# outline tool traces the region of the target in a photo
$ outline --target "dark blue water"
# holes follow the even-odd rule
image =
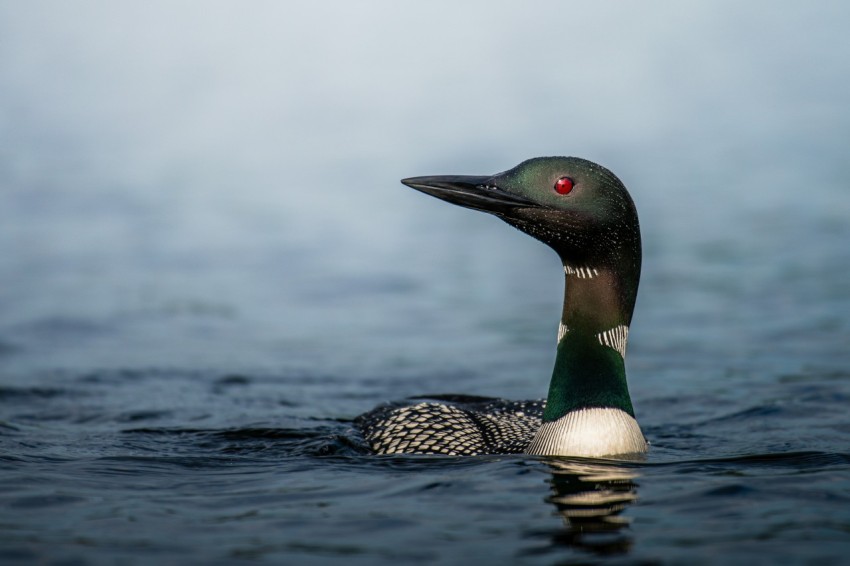
[[[295,8],[282,4],[174,6],[170,3],[0,4],[0,487],[0,563],[485,563],[842,563],[850,550],[850,203],[846,141],[850,136],[850,44],[844,30],[850,11],[842,2],[776,9],[771,3],[607,6],[539,2],[532,5],[341,3]],[[552,367],[563,280],[555,254],[496,219],[431,200],[398,184],[398,178],[421,174],[498,172],[534,155],[573,154],[606,164],[629,186],[641,216],[645,261],[626,367],[637,416],[653,447],[644,462],[516,457],[371,457],[352,428],[352,418],[384,401],[424,394],[459,393],[526,399],[543,397]]]

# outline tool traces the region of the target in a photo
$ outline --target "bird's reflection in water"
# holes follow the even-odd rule
[[[552,546],[557,547],[567,546],[599,555],[615,555],[628,553],[632,545],[632,536],[628,528],[629,520],[621,515],[622,511],[637,499],[636,471],[624,465],[597,463],[584,463],[562,460],[552,460],[548,462],[552,472],[551,484],[552,494],[545,501],[553,504],[563,519],[565,528],[549,533]]]

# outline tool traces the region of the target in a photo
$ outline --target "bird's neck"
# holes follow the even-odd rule
[[[621,271],[608,267],[580,266],[564,263],[566,277],[564,305],[558,339],[557,354],[544,414],[544,422],[553,422],[575,410],[599,408],[619,409],[633,417],[634,413],[627,385],[624,360],[629,327],[636,293],[636,284],[632,286],[618,275]]]

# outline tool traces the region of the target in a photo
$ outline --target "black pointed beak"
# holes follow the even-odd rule
[[[475,176],[445,175],[447,176],[426,176],[403,179],[402,183],[417,190],[448,202],[472,209],[498,214],[505,214],[517,208],[525,208],[540,207],[537,203],[526,198],[508,192],[498,187],[494,182],[493,177]]]

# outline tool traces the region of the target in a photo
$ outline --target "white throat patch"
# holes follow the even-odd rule
[[[568,276],[575,276],[581,279],[589,279],[595,277],[599,275],[599,271],[595,268],[585,267],[574,267],[565,264],[564,267],[565,274]]]
[[[611,347],[619,353],[624,360],[629,330],[628,326],[621,325],[597,334],[596,337],[601,345]],[[569,329],[565,323],[561,321],[558,328],[557,343],[559,344],[566,334],[568,333]]]
[[[601,345],[608,346],[616,350],[625,359],[626,346],[628,337],[629,330],[628,326],[621,325],[596,335]]]
[[[561,321],[559,325],[557,343],[561,343],[560,342],[568,332],[568,328],[566,324],[562,321]]]

